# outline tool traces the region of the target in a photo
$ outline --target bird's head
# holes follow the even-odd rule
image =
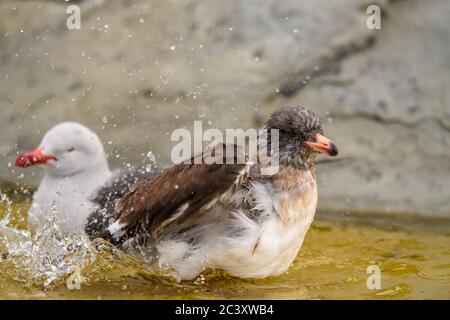
[[[16,160],[15,165],[18,167],[24,168],[35,165],[45,165],[48,173],[53,175],[66,176],[92,168],[96,168],[107,165],[103,147],[100,140],[96,134],[81,124],[73,122],[63,122],[50,129],[44,136],[38,148],[32,151],[22,153]]]
[[[280,162],[286,162],[290,164],[299,164],[310,165],[314,163],[316,153],[323,153],[332,156],[337,156],[338,150],[336,144],[324,136],[321,121],[318,115],[311,111],[302,107],[286,107],[272,113],[272,114],[266,125],[267,130],[278,129],[279,135],[279,154]]]

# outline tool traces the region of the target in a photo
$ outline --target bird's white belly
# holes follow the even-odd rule
[[[95,205],[89,200],[91,195],[98,186],[96,182],[90,181],[91,185],[81,184],[75,179],[69,179],[56,182],[43,179],[43,181],[33,197],[33,201],[28,214],[28,220],[30,225],[36,232],[40,232],[52,220],[57,223],[58,227],[67,232],[73,232],[82,231],[85,221]]]
[[[249,218],[253,212],[236,211],[229,207],[218,205],[204,216],[211,220],[204,222],[199,222],[203,227],[195,231],[190,231],[189,236],[197,234],[202,241],[193,247],[181,238],[164,241],[157,245],[159,266],[163,268],[169,267],[175,269],[180,279],[191,279],[195,277],[203,270],[209,268],[223,269],[233,276],[248,278],[260,278],[279,275],[285,273],[296,257],[315,214],[317,202],[317,189],[315,181],[310,173],[305,172],[306,178],[302,179],[302,183],[293,188],[277,190],[270,184],[260,183],[253,184],[247,196],[238,193],[236,197],[249,197],[252,204],[252,208],[258,210],[258,218]]]
[[[314,217],[317,201],[317,193],[314,189],[309,202],[302,208],[301,212],[292,212],[299,218],[294,221],[288,222],[282,220],[274,211],[264,222],[260,223],[250,219],[243,213],[236,213],[232,221],[237,226],[244,226],[246,230],[236,237],[221,231],[229,227],[228,222],[212,226],[200,249],[192,250],[187,243],[180,241],[168,241],[158,245],[160,267],[169,266],[177,271],[177,276],[181,279],[191,279],[197,276],[203,269],[212,268],[222,269],[234,276],[246,278],[261,278],[279,275],[286,272],[296,257],[302,245],[305,236]],[[230,212],[222,212],[224,216]]]
[[[296,257],[315,214],[317,203],[317,188],[315,182],[310,173],[306,172],[307,178],[302,185],[298,185],[295,189],[275,191],[268,185],[261,184],[253,185],[254,202],[256,206],[268,218],[261,223],[254,222],[243,216],[236,215],[239,225],[246,225],[246,232],[240,237],[229,239],[229,244],[214,257],[216,266],[224,269],[234,276],[261,278],[285,273]]]
[[[272,217],[260,226],[260,230],[250,230],[245,236],[231,240],[227,247],[218,252],[216,256],[212,257],[214,267],[223,269],[234,276],[250,278],[263,278],[269,276],[275,276],[286,272],[296,257],[302,245],[304,238],[313,219],[315,211],[315,205],[311,204],[310,208],[306,209],[304,213],[304,218],[292,224],[286,224],[277,217]]]
[[[94,207],[94,204],[85,199],[81,199],[73,195],[71,196],[64,196],[53,199],[49,199],[45,196],[35,198],[29,211],[28,217],[30,226],[35,230],[38,231],[47,226],[52,219],[62,230],[70,232],[82,230],[84,224],[89,214]]]

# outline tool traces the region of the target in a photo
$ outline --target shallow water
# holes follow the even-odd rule
[[[234,278],[216,270],[206,271],[194,281],[177,282],[172,276],[157,274],[146,268],[145,264],[130,258],[101,241],[91,244],[81,236],[73,239],[61,239],[56,229],[44,237],[32,239],[26,228],[26,213],[27,205],[0,203],[0,219],[4,219],[7,212],[11,213],[7,226],[0,226],[0,235],[3,239],[0,249],[0,299],[425,299],[450,299],[450,233],[433,232],[434,228],[414,228],[410,230],[399,228],[385,228],[366,222],[355,223],[351,217],[344,220],[316,219],[307,236],[302,249],[293,265],[285,275],[259,280]],[[378,265],[381,270],[381,289],[368,290],[366,282],[368,277],[367,271],[368,265]]]

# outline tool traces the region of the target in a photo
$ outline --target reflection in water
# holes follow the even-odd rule
[[[33,298],[130,299],[178,299],[182,298],[201,299],[233,298],[280,299],[371,299],[450,298],[450,235],[419,231],[387,230],[349,222],[316,221],[307,236],[303,247],[294,264],[285,275],[260,280],[233,278],[218,270],[207,270],[194,281],[179,282],[172,277],[151,271],[142,261],[129,257],[102,240],[91,242],[82,234],[69,237],[61,233],[54,221],[50,218],[45,233],[34,237],[26,227],[26,205],[13,203],[4,195],[0,195],[0,299],[11,298]],[[369,290],[366,286],[368,265],[378,264],[381,269],[381,290]]]

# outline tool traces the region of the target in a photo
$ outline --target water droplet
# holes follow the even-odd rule
[[[326,118],[328,119],[327,120],[328,124],[332,124],[334,122],[334,118],[330,116]]]

